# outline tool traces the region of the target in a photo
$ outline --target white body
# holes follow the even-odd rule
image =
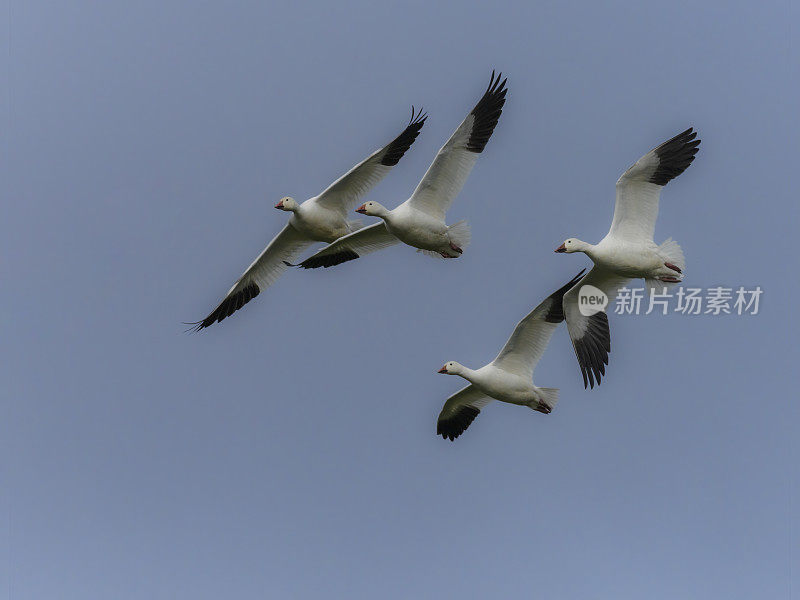
[[[536,407],[545,401],[545,396],[541,389],[534,384],[530,378],[503,369],[491,363],[476,370],[470,369],[462,365],[452,374],[457,374],[467,380],[483,393],[494,399],[512,404]]]
[[[425,122],[426,117],[422,113],[415,115],[412,107],[412,118],[408,125],[393,141],[373,153],[351,169],[320,194],[299,204],[292,197],[284,197],[275,205],[276,209],[292,213],[287,223],[233,285],[217,308],[204,319],[194,324],[198,330],[222,320],[240,308],[267,287],[273,284],[304,249],[317,242],[329,243],[358,230],[362,226],[358,220],[348,220],[348,215],[361,198],[383,179],[411,146]]]
[[[450,397],[445,403],[437,422],[437,433],[452,441],[464,431],[483,407],[493,399],[512,404],[525,406],[546,414],[550,413],[558,401],[558,389],[535,386],[533,382],[534,371],[559,323],[564,319],[562,304],[564,294],[584,275],[582,270],[576,277],[549,296],[519,322],[503,348],[491,363],[474,370],[453,361],[446,363],[439,372],[459,376],[467,380],[471,384]]]
[[[664,265],[674,257],[664,255],[652,240],[627,240],[609,234],[596,245],[589,245],[584,251],[592,260],[597,267],[623,277],[631,279],[635,278],[656,279],[663,277],[676,277],[680,274]]]
[[[448,228],[444,221],[439,220],[432,216],[407,204],[403,204],[383,217],[387,230],[405,244],[421,249],[435,251],[449,246],[450,241],[447,235]]]
[[[616,186],[616,200],[613,220],[608,234],[597,244],[590,244],[575,238],[568,238],[555,252],[584,252],[594,263],[594,267],[579,283],[564,296],[564,308],[568,329],[582,372],[585,386],[599,384],[604,374],[610,348],[610,336],[606,313],[582,314],[579,307],[580,289],[587,284],[604,291],[610,306],[619,290],[632,279],[643,278],[650,293],[663,290],[667,285],[681,282],[685,268],[685,260],[680,246],[670,239],[658,246],[653,240],[661,190],[670,180],[679,175],[692,163],[700,142],[690,128],[645,154],[618,179]]]
[[[493,74],[491,82],[483,96],[440,150],[410,198],[391,211],[375,201],[367,202],[358,209],[359,213],[380,218],[384,222],[375,224],[337,240],[302,262],[300,266],[307,268],[330,267],[399,243],[404,243],[424,253],[445,258],[458,258],[470,241],[469,229],[463,221],[448,227],[445,214],[459,193],[492,133],[502,111],[506,96],[505,82]]]
[[[307,200],[298,206],[289,219],[289,224],[310,240],[329,243],[358,229],[360,224],[356,221],[349,221],[340,210],[328,208],[316,202],[317,197]]]

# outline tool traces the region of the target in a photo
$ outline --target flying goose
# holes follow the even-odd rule
[[[697,132],[690,128],[645,154],[619,178],[616,184],[616,201],[612,225],[607,235],[598,244],[593,245],[575,238],[568,238],[554,251],[560,253],[584,252],[593,260],[594,268],[564,296],[564,308],[568,330],[582,373],[585,387],[599,385],[607,364],[610,350],[610,335],[607,316],[604,311],[581,310],[580,301],[593,294],[590,287],[581,294],[583,286],[592,286],[602,291],[608,298],[608,306],[613,301],[619,289],[635,278],[644,278],[647,288],[652,291],[681,281],[685,267],[684,255],[679,245],[670,238],[660,245],[656,245],[653,238],[661,190],[666,184],[687,169],[694,159],[701,140],[696,139]]]
[[[267,287],[273,284],[287,268],[287,262],[294,260],[306,248],[316,242],[331,242],[360,228],[362,224],[356,220],[348,220],[348,213],[377,183],[381,181],[400,160],[416,139],[427,118],[425,114],[412,108],[411,119],[405,129],[391,142],[356,165],[317,196],[300,203],[289,197],[284,197],[275,205],[276,209],[292,213],[287,224],[267,246],[232,287],[218,306],[201,321],[189,324],[197,331],[221,321],[246,304]]]
[[[469,385],[447,399],[439,416],[437,424],[437,434],[452,441],[465,431],[483,407],[494,399],[517,405],[527,406],[539,412],[549,414],[558,400],[558,388],[538,387],[531,382],[535,368],[542,356],[557,325],[564,320],[563,295],[584,275],[582,270],[578,275],[543,301],[531,312],[519,322],[502,350],[492,362],[476,370],[470,369],[454,361],[447,362],[438,373],[458,375],[469,381]]]
[[[502,74],[495,75],[493,70],[489,86],[483,96],[439,152],[410,198],[391,211],[375,201],[365,202],[355,211],[370,216],[380,217],[382,221],[344,236],[300,263],[303,268],[331,267],[401,242],[411,246],[428,255],[454,259],[461,255],[470,240],[469,228],[464,220],[448,227],[445,221],[446,212],[463,186],[479,155],[484,149],[501,115],[507,91],[505,78],[501,81]]]

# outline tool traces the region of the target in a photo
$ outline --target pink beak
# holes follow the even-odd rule
[[[438,369],[438,373],[443,374],[447,374],[448,372],[445,364],[439,371]]]
[[[280,201],[273,207],[277,209],[282,209],[283,207],[283,201]]]
[[[366,214],[366,204],[362,204],[360,207],[355,210],[355,212],[363,214]]]
[[[554,252],[559,253],[564,253],[567,251],[566,247],[564,243],[563,243],[557,248],[556,248]]]

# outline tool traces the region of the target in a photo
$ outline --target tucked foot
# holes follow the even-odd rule
[[[657,278],[660,281],[668,283],[680,283],[681,281],[679,278],[670,276],[662,276]]]
[[[682,270],[677,266],[671,263],[665,261],[664,266],[665,266],[670,269],[677,272],[678,273],[682,273]]]
[[[458,254],[460,254],[459,255],[463,253],[463,250],[459,247],[453,243],[451,241],[450,246],[450,248]]]

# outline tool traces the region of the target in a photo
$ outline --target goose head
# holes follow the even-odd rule
[[[291,197],[286,196],[282,198],[275,206],[274,208],[285,211],[295,212],[299,208],[299,204]]]
[[[460,363],[453,361],[448,361],[437,373],[444,374],[459,375],[461,372],[463,367]]]
[[[379,203],[374,201],[368,201],[357,208],[355,212],[369,216],[373,216],[380,217],[384,215],[389,212],[386,208]]]
[[[568,238],[557,248],[555,250],[556,253],[563,253],[584,252],[588,247],[590,245],[576,238]]]

